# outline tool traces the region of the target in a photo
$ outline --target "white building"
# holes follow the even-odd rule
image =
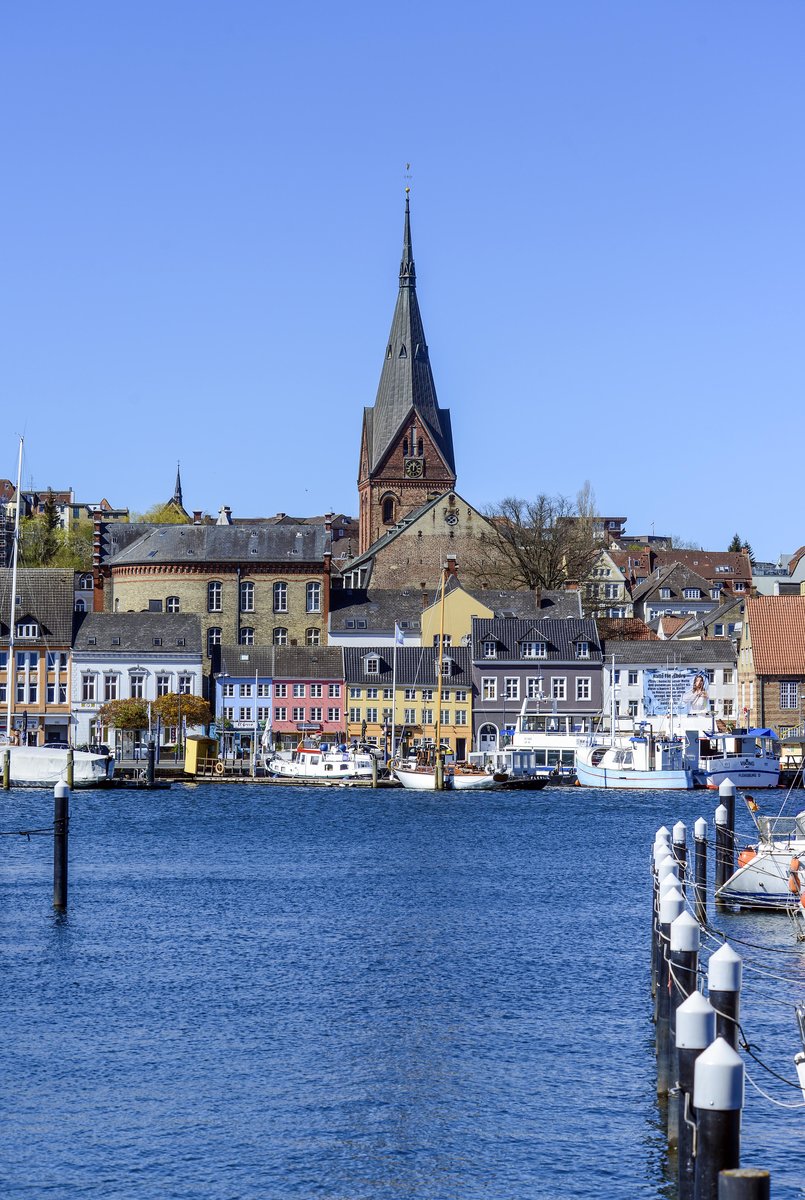
[[[604,711],[609,713],[613,668],[616,706],[619,721],[626,726],[630,720],[654,722],[668,716],[668,701],[673,691],[676,715],[682,710],[711,713],[715,719],[730,721],[738,719],[737,661],[735,647],[728,638],[696,641],[607,640],[604,652]],[[703,676],[702,684],[696,685],[695,699],[684,700],[692,692],[697,675]]]

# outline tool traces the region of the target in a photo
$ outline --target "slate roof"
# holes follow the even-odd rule
[[[399,292],[394,312],[374,407],[364,410],[370,473],[377,468],[413,408],[420,419],[426,424],[449,468],[455,473],[451,426],[449,412],[439,408],[416,291],[416,278],[411,239],[409,201],[406,196],[403,251],[399,275]]]
[[[421,629],[422,595],[418,589],[336,590],[331,593],[330,632],[337,633],[370,630],[376,635],[393,634],[395,622],[400,623],[402,629],[412,633],[417,632]]]
[[[346,646],[343,650],[344,666],[344,676],[348,685],[391,686],[393,682],[393,649],[389,647],[365,648]],[[435,687],[437,680],[437,657],[432,647],[397,647],[397,686]],[[469,689],[472,685],[470,650],[465,647],[452,647],[445,652],[454,665],[450,675],[443,678],[443,687],[461,687]],[[367,657],[377,657],[380,662],[380,671],[376,674],[368,674],[365,669]]]
[[[100,562],[103,566],[112,558],[155,527],[151,524],[143,522],[100,522],[100,529],[101,540],[100,545]]]
[[[682,564],[675,561],[655,572],[633,591],[633,600],[637,602],[658,593],[660,588],[667,587],[671,592],[671,600],[683,599],[683,589],[688,588],[698,588],[703,592],[702,599],[710,599],[710,588],[715,585],[696,572]]]
[[[576,661],[575,643],[580,640],[587,641],[590,647],[590,657],[585,662],[601,661],[601,650],[595,621],[590,618],[546,619],[472,618],[472,648],[473,660],[491,665],[509,662],[525,662],[536,664],[547,661]],[[523,658],[521,651],[522,641],[544,641],[546,645],[546,659]],[[484,658],[481,644],[491,638],[498,642],[498,651],[495,658]]]
[[[541,618],[569,619],[581,617],[581,594],[577,591],[545,591],[541,593],[539,607],[537,607],[537,593],[526,589],[520,590],[503,590],[466,588],[469,593],[493,611],[496,617],[510,616],[525,619],[535,616]]]
[[[713,584],[723,584],[729,586],[736,580],[747,582],[751,580],[752,570],[748,555],[742,552],[670,549],[666,551],[657,551],[653,553],[654,565],[662,567],[677,562],[702,576]],[[730,568],[726,571],[717,571],[718,566]]]
[[[44,641],[57,646],[70,646],[73,638],[74,608],[74,570],[70,569],[43,568],[39,569],[19,568],[16,592],[21,602],[14,607],[16,620],[29,616],[40,624],[40,636],[35,639],[27,639],[25,644],[40,645]],[[0,643],[8,644],[11,607],[11,591],[12,569],[3,567],[0,571]]]
[[[805,596],[763,596],[746,599],[746,620],[749,626],[754,670],[758,676],[805,675]]]
[[[260,526],[155,525],[135,541],[109,559],[109,566],[113,568],[124,565],[172,563],[188,561],[218,563],[280,562],[284,561],[320,563],[330,548],[330,537],[322,527],[305,524],[294,525],[273,524]]]
[[[663,666],[667,664],[690,665],[717,665],[734,666],[736,662],[736,651],[729,638],[698,641],[677,641],[607,640],[603,648],[605,661],[611,661],[614,654],[616,668],[621,663],[639,665]]]
[[[76,652],[102,653],[109,652],[164,655],[183,654],[200,656],[202,648],[201,622],[198,615],[149,612],[127,613],[91,613],[84,616],[75,635],[74,648]],[[154,645],[154,638],[161,638],[161,646]]]
[[[221,651],[221,671],[235,677],[254,676],[255,672],[264,678],[289,679],[311,679],[340,680],[344,679],[342,650],[337,647],[289,647],[224,645]]]

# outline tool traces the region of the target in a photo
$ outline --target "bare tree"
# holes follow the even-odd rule
[[[482,578],[485,586],[517,589],[527,588],[540,595],[543,591],[560,589],[571,584],[579,585],[588,575],[601,550],[594,537],[595,512],[591,487],[587,483],[574,502],[565,497],[540,494],[532,501],[510,496],[483,511],[491,526],[482,540],[482,560],[474,565],[474,574]]]

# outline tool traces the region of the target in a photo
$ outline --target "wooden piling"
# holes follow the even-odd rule
[[[3,790],[10,790],[10,751],[7,747],[3,753],[2,778],[2,786]]]
[[[695,1064],[697,1058],[715,1039],[716,1015],[708,1000],[696,990],[679,1006],[676,1016],[676,1043],[679,1067],[679,1127],[677,1177],[678,1181],[678,1200],[693,1200],[695,1164],[694,1147],[695,1114],[692,1105]]]
[[[744,1066],[739,1054],[722,1038],[718,1038],[699,1056],[695,1062],[693,1103],[696,1110],[697,1134],[694,1187],[694,1200],[718,1200],[719,1188],[719,1172],[740,1167],[740,1123],[744,1092]]]
[[[69,748],[66,757],[66,782],[67,786],[71,791],[74,787],[74,752],[72,748]]]
[[[737,1049],[742,975],[742,958],[726,943],[710,956],[708,967],[708,993],[710,1001],[717,1014],[717,1036],[724,1039],[732,1049]]]
[[[372,787],[376,788],[378,780],[378,764],[376,756],[372,753],[371,758],[371,779]]]
[[[685,824],[680,821],[673,826],[673,854],[679,868],[680,886],[684,896],[686,894],[685,881],[687,862],[687,832]]]
[[[724,885],[730,876],[728,852],[728,832],[727,827],[728,813],[726,807],[720,803],[715,812],[716,840],[715,880],[716,904],[720,903],[718,896],[719,889]]]
[[[66,910],[68,894],[68,850],[69,828],[69,789],[66,783],[60,781],[54,787],[54,812],[53,907],[60,912]]]
[[[739,1168],[719,1172],[718,1200],[770,1200],[770,1175],[768,1171],[751,1168]]]
[[[695,824],[694,831],[694,915],[701,926],[706,927],[707,917],[707,821],[703,818],[698,818]]]
[[[149,788],[154,787],[155,771],[155,746],[153,741],[148,742],[146,764],[146,783]]]

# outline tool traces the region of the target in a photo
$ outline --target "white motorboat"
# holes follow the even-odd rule
[[[649,729],[628,738],[620,738],[609,745],[593,745],[578,748],[576,755],[576,774],[579,785],[602,788],[652,790],[690,790],[694,787],[693,771],[685,765],[682,739],[657,736]]]
[[[501,782],[485,770],[468,766],[445,764],[443,773],[444,790],[492,789],[501,786]],[[393,768],[393,774],[405,788],[416,790],[436,790],[436,771],[433,765],[406,764]]]
[[[32,746],[0,745],[0,765],[6,752],[10,755],[10,784],[14,787],[50,787],[59,782],[66,782],[68,771],[68,748]],[[113,777],[115,765],[114,755],[73,750],[73,784],[74,788],[101,786]]]
[[[778,786],[780,770],[780,742],[773,729],[763,728],[716,732],[688,727],[685,731],[689,764],[693,769],[696,786],[717,789],[727,778],[739,789],[759,789]]]
[[[362,779],[372,780],[375,761],[370,753],[357,749],[349,749],[344,745],[331,748],[327,745],[313,746],[300,745],[292,751],[264,755],[264,764],[269,773],[284,778],[336,784]]]
[[[805,811],[791,817],[767,817],[753,814],[759,836],[757,844],[741,851],[738,858],[738,869],[715,894],[721,902],[744,908],[784,910],[798,907],[805,884]]]

